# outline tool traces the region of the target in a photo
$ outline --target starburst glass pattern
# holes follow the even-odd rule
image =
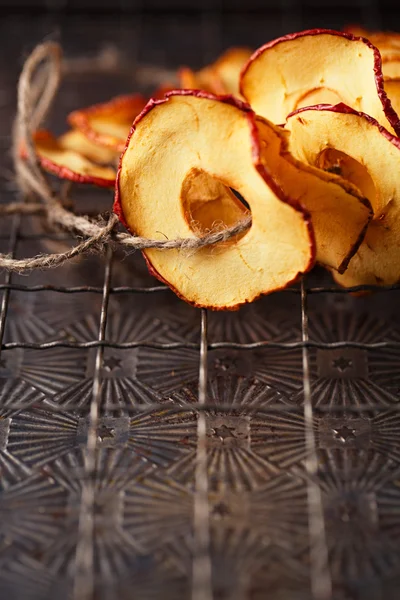
[[[386,478],[388,479],[380,488],[376,493],[376,498],[377,512],[380,528],[384,535],[390,541],[390,545],[397,549],[398,559],[397,567],[400,572],[400,556],[399,547],[400,527],[399,510],[398,510],[400,499],[400,482],[397,470],[391,478]]]
[[[236,595],[243,598],[252,597],[248,595],[249,591],[254,585],[254,575],[261,569],[265,570],[273,561],[275,549],[270,546],[267,540],[256,532],[248,529],[238,521],[233,524],[233,519],[228,515],[219,518],[212,514],[211,538],[212,579],[214,597],[230,598]]]
[[[53,413],[40,409],[23,412],[13,417],[8,438],[8,450],[15,457],[30,468],[37,467],[50,462],[69,452],[78,445],[78,417],[70,414]]]
[[[161,323],[160,319],[150,314],[144,313],[142,308],[135,310],[135,305],[133,302],[129,310],[113,310],[111,309],[107,320],[106,337],[109,340],[120,343],[146,340],[149,341],[162,341],[167,338],[165,337],[166,326]],[[99,328],[99,316],[96,312],[87,314],[84,318],[72,324],[68,327],[68,333],[74,337],[77,341],[91,341],[97,337]]]
[[[58,537],[65,526],[65,520],[67,516],[67,495],[65,490],[51,478],[42,473],[34,473],[4,490],[0,497],[0,506],[1,522],[0,526],[1,554],[12,555],[20,553],[31,553],[40,552],[47,547]]]
[[[273,298],[264,298],[255,303],[242,307],[239,313],[226,311],[209,312],[208,320],[209,330],[209,338],[211,342],[228,342],[246,343],[270,340],[284,340],[293,337],[293,323],[288,321],[288,313],[283,311],[282,305],[296,304],[295,314],[299,314],[300,310],[297,302],[287,296],[278,295]],[[169,310],[164,312],[161,318],[166,322],[171,339],[177,341],[198,341],[200,332],[199,312],[182,302],[177,301]]]
[[[274,388],[262,383],[240,376],[232,375],[228,369],[226,373],[218,373],[213,377],[210,378],[207,395],[207,401],[217,407],[219,405],[227,405],[231,406],[233,410],[239,410],[253,409],[265,407],[271,404],[281,404],[286,402],[286,398]]]
[[[24,479],[31,474],[31,470],[16,457],[7,450],[0,450],[0,469],[1,475],[0,494],[14,484]]]
[[[275,414],[271,414],[263,416],[255,416],[251,421],[251,445],[254,452],[282,470],[286,470],[296,465],[299,465],[304,462],[308,455],[305,439],[305,427],[303,415],[286,412]],[[314,435],[318,438],[318,420],[314,417],[313,422]]]
[[[181,536],[191,536],[192,529],[193,495],[189,489],[172,480],[156,477],[149,477],[138,483],[129,486],[125,489],[124,502],[124,514],[123,518],[125,534],[137,542],[144,551],[153,552],[172,539]]]
[[[106,495],[114,492],[118,495],[129,482],[133,486],[153,470],[151,465],[147,460],[140,456],[125,445],[119,448],[101,447],[96,451],[94,477],[94,485],[99,495],[102,489]],[[68,490],[74,506],[78,507],[84,473],[84,443],[79,448],[59,458],[46,467],[46,472],[63,487]]]
[[[400,381],[397,374],[400,358],[398,351],[389,349],[369,350],[350,347],[339,349],[309,349],[312,401],[315,406],[328,406],[339,405],[343,406],[360,405],[382,406],[397,403],[399,398]],[[395,339],[395,330],[389,323],[372,314],[343,311],[311,312],[309,324],[310,340],[326,343],[340,341],[346,341],[366,344]],[[300,389],[293,397],[294,402],[303,403],[303,393]]]
[[[52,396],[63,391],[73,385],[85,376],[86,360],[86,352],[82,349],[54,348],[49,350],[24,350],[20,366],[19,376],[22,380],[36,389],[42,392],[47,396]]]
[[[190,584],[187,577],[179,577],[166,573],[155,565],[151,565],[149,557],[146,565],[147,569],[145,573],[139,567],[137,571],[131,567],[131,576],[113,582],[109,588],[96,584],[96,597],[100,600],[110,600],[117,595],[120,600],[131,600],[132,596],[132,588],[141,600],[171,600],[176,599],[189,600],[190,596]],[[143,558],[141,562],[145,562]]]
[[[258,380],[276,389],[282,394],[289,398],[303,388],[303,378],[302,357],[301,350],[285,350],[266,348],[254,353],[254,377]]]
[[[370,351],[350,347],[341,349],[310,349],[309,354],[311,381],[311,395],[314,406],[355,406],[360,405],[381,406],[390,405],[398,402],[397,372],[398,360],[396,353],[384,350]],[[297,403],[303,403],[303,389],[300,390],[292,396],[292,400]],[[392,377],[388,375],[391,368]]]
[[[114,373],[115,378],[110,378],[106,371],[107,367],[102,368],[102,375],[107,375],[101,380],[100,399],[100,408],[105,415],[108,411],[108,407],[112,406],[112,412],[123,412],[124,408],[129,407],[133,407],[139,404],[146,404],[151,405],[161,401],[161,397],[145,385],[138,381],[133,377],[118,377],[118,373]],[[88,410],[93,396],[93,377],[87,377],[69,388],[53,397],[53,401],[67,410],[79,410],[84,412]],[[121,359],[121,363],[124,364],[124,359]]]
[[[114,579],[107,589],[107,582],[101,586],[96,584],[96,597],[100,600],[111,600],[116,597],[122,600],[132,600],[132,589],[140,600],[172,600],[176,599],[189,600],[190,596],[190,582],[188,576],[180,577],[175,571],[164,564],[167,561],[156,561],[154,555],[140,556],[133,565],[131,560],[129,576],[121,577],[117,580]]]
[[[283,399],[277,391],[269,388],[263,384],[251,382],[242,377],[227,374],[217,376],[209,381],[207,401],[211,406],[206,413],[209,486],[213,491],[225,487],[234,490],[244,490],[256,488],[276,474],[276,468],[267,460],[256,453],[253,448],[253,439],[251,434],[253,419],[252,410],[272,404],[282,403]],[[196,452],[194,448],[190,453],[183,456],[172,465],[168,471],[169,475],[176,480],[193,487],[196,462]],[[171,400],[175,403],[184,404],[197,402],[197,390],[193,386],[171,396]],[[218,410],[218,405],[224,405],[225,411]],[[211,408],[215,404],[215,410]]]
[[[94,572],[97,585],[111,585],[115,593],[116,586],[123,590],[129,583],[137,580],[150,587],[151,579],[177,577],[176,569],[171,573],[166,572],[165,567],[171,563],[166,557],[161,557],[157,546],[150,555],[136,535],[130,535],[124,524],[126,489],[130,490],[128,502],[131,494],[140,497],[142,488],[151,477],[154,469],[149,461],[126,446],[120,449],[108,448],[99,448],[96,453],[93,480],[95,499],[93,508],[94,522]],[[48,476],[67,492],[68,528],[51,545],[42,555],[41,562],[47,569],[61,577],[70,577],[73,573],[73,566],[78,535],[78,523],[80,502],[84,477],[84,465],[82,451],[75,451],[59,458],[44,469]],[[147,512],[151,512],[152,502],[150,498]],[[103,597],[99,588],[99,597]]]
[[[210,330],[210,338],[212,342],[223,341],[246,343],[261,341],[285,341],[297,337],[297,332],[293,330],[300,314],[300,305],[299,298],[294,295],[280,293],[264,297],[253,303],[242,307],[238,315],[233,312],[215,312],[210,314],[209,322]]]
[[[4,337],[4,342],[35,342],[56,337],[56,330],[44,319],[40,316],[36,310],[36,301],[35,294],[13,291],[11,292],[7,312],[7,316]]]
[[[382,390],[381,395],[391,396],[391,402],[399,402],[400,398],[400,376],[399,372],[400,362],[400,353],[398,349],[383,349],[381,350],[372,350],[368,351],[369,380],[377,386],[378,390]],[[378,403],[379,394],[376,402]]]
[[[289,550],[294,553],[299,552],[308,546],[308,502],[306,481],[302,478],[283,473],[280,473],[258,489],[253,491],[245,500],[248,526],[264,538],[265,542],[276,547]]]
[[[27,407],[37,404],[41,404],[45,398],[44,393],[33,384],[30,375],[30,364],[29,355],[26,361],[23,349],[15,349],[11,350],[3,351],[0,361],[0,410],[3,417],[13,414],[19,407]]]
[[[371,425],[370,442],[371,446],[375,451],[380,453],[384,456],[389,458],[397,463],[400,463],[400,414],[397,412],[386,411],[377,413],[371,419]]]
[[[228,489],[232,491],[244,491],[258,488],[278,472],[269,461],[264,459],[249,449],[238,447],[207,447],[207,457],[209,489],[214,492],[223,489]],[[166,472],[171,478],[193,489],[195,485],[196,451],[185,454],[168,468]]]
[[[309,335],[310,339],[323,342],[342,341],[348,341],[364,343],[372,343],[376,341],[381,341],[393,339],[393,327],[389,321],[387,322],[368,312],[333,310],[323,312],[319,311],[309,311]]]
[[[67,600],[69,593],[69,587],[66,581],[62,579],[55,573],[44,567],[40,559],[25,555],[20,555],[14,560],[9,560],[1,570],[0,579],[0,593],[1,597],[13,599],[20,598],[26,600],[51,600],[56,597],[59,600]]]
[[[391,471],[399,463],[400,457],[399,447],[400,443],[399,429],[400,421],[400,416],[398,412],[388,411],[376,411],[375,414],[371,412],[368,416],[364,415],[357,417],[341,417],[337,415],[333,418],[327,415],[319,419],[319,427],[318,436],[320,448],[342,457],[342,469],[354,468],[356,458],[359,465],[378,459],[384,460],[384,471]]]
[[[380,482],[379,473],[393,471],[399,459],[399,441],[396,435],[399,419],[398,413],[386,412],[368,416],[352,417],[322,415],[313,419],[313,429],[319,463],[322,469],[335,470],[350,477],[356,477],[369,465],[371,473],[375,478],[375,486]],[[256,454],[268,460],[270,464],[282,469],[304,468],[304,462],[308,455],[305,439],[304,415],[292,413],[281,413],[266,415],[254,415],[251,420],[251,447]]]
[[[26,408],[30,406],[41,404],[45,398],[43,394],[23,381],[16,379],[6,379],[0,378],[0,405],[1,411],[4,416],[13,414],[22,407]]]
[[[166,467],[191,451],[196,447],[197,433],[197,419],[194,413],[186,411],[182,413],[166,409],[161,411],[150,411],[131,418],[129,422],[128,447],[138,455],[155,465]]]
[[[393,467],[388,459],[372,452],[362,454],[349,451],[347,455],[337,450],[327,453],[325,462],[320,464],[320,473],[319,477],[322,494],[331,573],[336,583],[366,580],[385,575],[392,571],[398,559],[396,559],[395,545],[387,530],[381,526],[381,520],[384,513],[380,509],[377,497],[385,498],[385,492],[379,491],[385,489],[388,475]]]
[[[97,315],[97,320],[99,323],[101,304],[101,296],[98,294],[87,293],[73,294],[68,294],[50,291],[34,293],[35,299],[35,314],[48,326],[52,328],[58,338],[65,337],[71,341],[77,341],[69,331],[71,327],[85,318],[87,314]]]
[[[261,382],[287,396],[301,389],[303,385],[302,364],[301,350],[277,350],[269,348],[257,351],[221,349],[212,350],[208,354],[209,378],[219,375],[231,375],[242,376],[256,382]],[[139,378],[158,391],[164,394],[172,393],[187,385],[197,382],[199,363],[199,352],[194,350],[171,350],[167,352],[142,348],[139,353],[137,374]]]
[[[164,394],[169,394],[197,381],[199,364],[199,352],[189,349],[177,349],[166,352],[159,350],[155,350],[144,348],[140,348],[138,357],[137,378],[158,392]]]
[[[144,382],[138,380],[136,375],[138,349],[118,349],[106,347],[104,353],[100,375],[101,381],[101,408],[106,410],[111,404],[115,410],[119,405],[122,411],[126,406],[134,406],[138,404],[153,404],[162,401],[161,397]],[[110,340],[120,343],[150,339],[162,339],[163,333],[156,318],[140,319],[138,315],[126,314],[120,315],[116,313],[110,316],[106,334]],[[82,409],[89,406],[92,396],[96,357],[96,349],[89,349],[86,353],[86,359],[83,363],[85,370],[83,378],[63,391],[54,398],[54,402],[63,406],[67,409],[76,408]],[[97,315],[91,313],[87,318],[72,325],[68,329],[68,335],[76,341],[89,341],[97,338],[99,325]]]
[[[249,566],[252,571],[252,577],[248,579],[248,584],[246,588],[247,597],[257,600],[265,600],[265,590],[268,590],[268,599],[275,600],[314,600],[310,584],[310,563],[308,548],[299,551],[295,550],[289,552],[284,548],[267,546],[268,551],[264,553],[264,557],[260,556],[253,568],[250,564]],[[335,600],[340,600],[334,595]]]

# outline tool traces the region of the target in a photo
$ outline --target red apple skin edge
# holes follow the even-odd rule
[[[399,138],[392,134],[387,130],[378,122],[374,118],[367,114],[356,110],[343,103],[339,103],[336,105],[324,104],[320,104],[309,107],[302,107],[290,113],[287,118],[298,115],[303,112],[312,110],[321,111],[321,110],[344,114],[351,114],[363,117],[370,123],[378,129],[383,136],[397,148],[400,150],[400,138]],[[368,222],[360,235],[355,245],[356,251],[357,251],[363,240],[369,225]],[[353,253],[350,257],[348,262],[350,262],[351,258],[354,254]],[[355,293],[355,295],[364,294],[362,293]]]
[[[249,122],[252,139],[252,151],[255,168],[278,197],[299,212],[303,214],[310,238],[310,260],[304,272],[308,272],[314,266],[316,254],[316,244],[310,214],[301,204],[285,196],[268,171],[260,161],[260,148],[258,138],[258,132],[255,120],[255,114],[248,103],[229,95],[218,96],[201,90],[172,90],[166,94],[164,98],[159,100],[151,99],[136,118],[126,141],[125,148],[120,157],[115,184],[115,194],[113,211],[118,217],[121,223],[130,231],[129,227],[125,219],[122,207],[119,186],[123,158],[128,147],[137,125],[155,106],[168,102],[170,97],[177,96],[191,96],[224,102],[246,112]],[[210,308],[196,302],[190,302],[156,270],[144,252],[142,252],[150,274],[166,285],[181,299],[197,308]],[[237,310],[246,303],[241,303],[235,306],[227,308],[223,307],[212,309],[218,311],[228,310],[233,311]],[[283,287],[273,291],[282,290],[297,282],[302,275],[300,273]],[[260,293],[260,295],[252,300],[252,302],[266,294]]]
[[[96,142],[99,136],[94,134],[88,123],[88,118],[93,114],[101,113],[102,111],[111,112],[113,108],[117,111],[122,107],[125,108],[132,108],[133,113],[140,103],[143,107],[146,103],[146,99],[140,94],[137,93],[132,95],[124,95],[118,96],[106,102],[95,104],[86,108],[76,110],[69,114],[67,121],[72,127],[81,129],[90,140]],[[118,151],[124,150],[124,142],[122,145],[118,147]]]
[[[82,175],[73,171],[67,167],[57,165],[57,164],[47,158],[39,156],[39,161],[42,167],[53,174],[62,179],[68,180],[80,184],[90,184],[104,188],[115,188],[115,179],[107,179],[86,175]],[[20,152],[21,158],[27,159],[27,153],[23,148]]]
[[[240,91],[243,96],[242,80],[251,63],[266,50],[275,46],[282,42],[288,41],[307,36],[313,36],[321,34],[325,34],[342,37],[351,40],[360,40],[373,50],[374,58],[374,76],[378,95],[381,101],[383,109],[386,117],[396,133],[400,137],[400,119],[392,106],[391,102],[384,89],[384,81],[382,69],[382,61],[380,52],[368,39],[345,32],[328,29],[317,28],[315,29],[307,30],[286,35],[271,41],[262,46],[256,50],[242,69],[240,77]]]
[[[113,180],[104,179],[92,176],[87,176],[81,175],[73,171],[66,167],[60,167],[48,159],[42,158],[40,162],[43,168],[53,173],[60,178],[63,179],[69,180],[76,183],[83,184],[90,184],[94,185],[98,187],[108,188],[109,189],[115,187],[115,181]]]
[[[291,117],[306,111],[314,110],[319,111],[323,110],[333,112],[345,114],[351,114],[363,117],[370,123],[376,127],[377,127],[381,134],[385,137],[395,146],[400,150],[400,138],[394,135],[387,130],[374,118],[367,114],[356,110],[343,103],[339,103],[335,105],[325,104],[320,104],[308,107],[302,107],[290,113],[287,118]]]

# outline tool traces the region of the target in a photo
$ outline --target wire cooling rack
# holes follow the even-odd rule
[[[316,271],[292,288],[266,298],[235,313],[210,313],[190,308],[147,275],[139,254],[126,258],[108,251],[106,257],[90,257],[53,271],[21,277],[4,274],[1,282],[0,335],[0,474],[0,597],[26,600],[113,598],[219,600],[328,600],[397,598],[400,580],[399,512],[400,502],[400,332],[398,312],[399,287],[360,297],[334,287],[327,273]],[[271,17],[228,15],[206,12],[198,19],[149,15],[128,24],[92,23],[72,16],[61,21],[62,39],[67,48],[80,37],[80,54],[106,38],[126,49],[133,29],[137,37],[131,58],[177,65],[186,49],[194,63],[210,60],[227,45],[240,42],[255,45],[284,32],[314,25],[339,26],[346,22],[333,12],[336,22],[310,22],[316,15],[296,2],[283,2]],[[71,242],[68,235],[49,230],[38,218],[16,216],[4,220],[0,228],[0,249],[16,256],[58,249]],[[56,121],[78,104],[107,98],[120,84],[78,80],[65,88]],[[18,55],[13,31],[28,39],[32,21],[16,16],[2,25],[9,36],[8,58]],[[110,197],[77,189],[76,207],[84,212],[109,206]],[[372,3],[353,8],[352,18],[371,26],[378,4]],[[18,71],[4,71],[5,89],[10,89]],[[49,21],[35,21],[38,36],[48,34]],[[203,52],[193,47],[193,39],[202,39]],[[154,41],[155,31],[162,37],[162,52]],[[13,195],[3,184],[2,201]]]

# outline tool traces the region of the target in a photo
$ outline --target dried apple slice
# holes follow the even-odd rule
[[[184,89],[200,89],[217,94],[228,94],[239,95],[239,88],[240,74],[243,67],[250,57],[252,53],[250,49],[242,47],[234,47],[229,49],[223,54],[212,64],[196,72],[187,67],[181,68],[179,72],[180,87]]]
[[[392,284],[400,281],[400,239],[398,227],[400,208],[400,140],[381,127],[378,122],[369,116],[341,104],[334,106],[324,106],[301,109],[288,117],[286,126],[290,131],[290,149],[299,159],[312,165],[339,172],[345,178],[357,186],[370,201],[375,214],[369,225],[363,242],[343,275],[334,274],[335,279],[345,287],[365,284],[380,285]]]
[[[252,50],[244,47],[234,47],[229,49],[213,64],[213,68],[220,80],[224,91],[223,93],[229,93],[235,95],[239,95],[240,74],[242,69],[249,59],[252,54]]]
[[[278,124],[284,123],[287,114],[303,106],[322,103],[336,103],[343,102],[355,109],[369,114],[386,127],[391,127],[400,134],[400,124],[398,116],[393,109],[384,89],[380,53],[368,40],[332,30],[315,29],[285,36],[272,41],[255,52],[241,74],[241,92],[257,113]]]
[[[396,78],[400,77],[400,34],[393,32],[371,31],[358,26],[345,27],[345,31],[357,36],[362,36],[368,39],[373,45],[377,47],[380,52],[382,60],[382,69],[384,78]]]
[[[81,131],[72,129],[58,138],[58,143],[62,149],[77,152],[90,160],[97,163],[106,165],[115,162],[120,153],[106,147],[100,146],[87,138]]]
[[[61,178],[84,184],[92,184],[101,187],[113,187],[115,183],[116,172],[113,168],[96,164],[78,152],[67,149],[48,131],[44,130],[39,130],[34,135],[34,142],[42,167],[49,172]],[[22,157],[26,157],[26,150],[23,145],[20,152]]]
[[[249,204],[252,214],[252,227],[243,234],[222,244],[193,251],[148,249],[145,255],[150,271],[167,284],[182,298],[192,304],[217,310],[234,309],[263,295],[283,288],[314,265],[315,249],[312,229],[308,213],[298,204],[286,197],[271,177],[261,159],[260,139],[254,114],[249,106],[230,96],[216,97],[204,91],[173,91],[163,100],[150,102],[135,123],[118,171],[114,210],[129,229],[139,235],[158,239],[193,238],[212,227],[215,222],[223,227],[241,219],[248,212],[231,190],[238,192]]]
[[[109,148],[119,153],[123,151],[132,124],[134,120],[144,107],[146,103],[146,99],[140,94],[119,96],[105,103],[95,105],[72,112],[68,117],[68,122],[72,127],[81,131],[89,139],[95,143]]]
[[[216,94],[224,94],[225,90],[219,77],[213,69],[209,68],[204,72],[202,71],[196,72],[188,67],[181,67],[178,72],[179,86],[181,89],[196,90],[201,90]]]
[[[289,151],[289,132],[267,121],[261,117],[257,117],[257,124],[261,140],[262,160],[286,195],[302,204],[311,215],[316,243],[316,260],[321,264],[329,267],[341,273],[345,271],[350,260],[360,246],[372,216],[372,211],[370,203],[355,186],[337,175],[309,165],[296,159]]]
[[[355,36],[362,37],[369,39],[373,44],[379,48],[380,44],[386,47],[391,46],[400,48],[400,34],[396,32],[388,31],[370,30],[358,25],[351,25],[344,28],[344,31],[351,34]]]

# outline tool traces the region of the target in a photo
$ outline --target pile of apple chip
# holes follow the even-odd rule
[[[195,72],[185,66],[178,71],[179,89],[159,88],[149,100],[138,94],[119,97],[102,104],[75,111],[67,117],[72,129],[57,139],[49,131],[37,131],[34,137],[37,152],[43,167],[58,177],[115,189],[114,212],[132,233],[154,239],[192,238],[233,225],[251,213],[252,227],[223,243],[188,253],[178,249],[145,249],[144,254],[150,271],[190,304],[216,309],[233,309],[262,295],[284,288],[313,267],[316,262],[329,269],[340,286],[391,285],[400,281],[400,117],[400,34],[368,32],[356,27],[344,31],[312,30],[280,37],[253,52],[244,48],[232,48],[211,65]]]

